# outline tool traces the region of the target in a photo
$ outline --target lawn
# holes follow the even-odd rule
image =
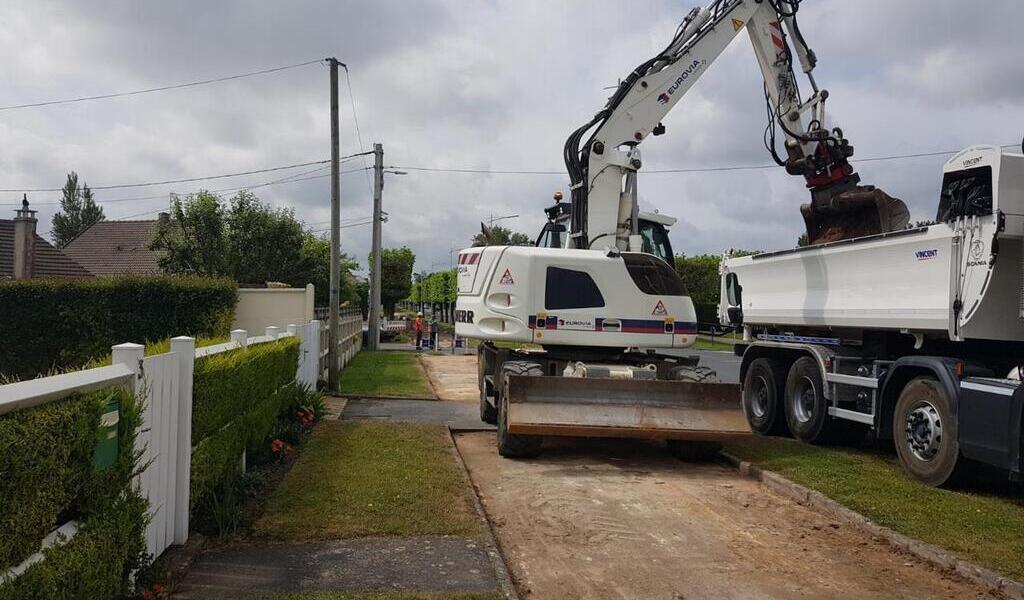
[[[725,334],[727,335],[714,336],[714,337],[704,334],[699,335],[694,347],[696,349],[702,350],[725,351],[732,352],[734,344],[742,339],[740,335],[736,333]]]
[[[341,372],[339,382],[339,393],[343,395],[415,397],[433,397],[426,377],[414,353],[393,351],[370,352],[363,351],[358,353],[349,365]]]
[[[1024,578],[1024,497],[1019,486],[980,482],[967,489],[953,490],[930,488],[910,479],[902,470],[891,453],[878,451],[818,447],[778,438],[756,438],[748,442],[728,446],[727,450],[742,459],[749,461],[822,493],[879,524],[922,541],[946,548],[973,562],[1020,579]]]
[[[439,425],[375,422],[325,422],[318,426],[282,483],[269,498],[265,511],[254,527],[254,535],[287,540],[334,539],[369,536],[463,535],[476,536],[482,534],[473,505],[471,489],[456,461],[446,429]]]

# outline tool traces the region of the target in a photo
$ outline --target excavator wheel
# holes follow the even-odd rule
[[[497,423],[497,399],[496,397],[493,404],[488,398],[490,396],[496,396],[493,384],[488,383],[486,379],[486,374],[493,374],[494,370],[494,355],[486,347],[480,346],[478,353],[478,385],[480,398],[479,403],[480,420],[485,423],[493,425]]]
[[[675,381],[684,381],[698,383],[721,383],[715,371],[709,367],[699,366],[692,367],[688,366],[681,366],[673,368],[670,372],[670,378]]]
[[[502,365],[501,378],[501,393],[497,399],[498,408],[497,413],[497,442],[499,454],[507,458],[533,458],[540,455],[543,437],[538,436],[508,434],[508,401],[509,377],[513,375],[544,376],[543,368],[540,364],[528,361],[507,361]]]

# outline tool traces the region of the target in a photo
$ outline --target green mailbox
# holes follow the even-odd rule
[[[116,462],[118,453],[119,406],[119,402],[115,396],[105,405],[102,413],[99,432],[99,439],[94,451],[93,460],[95,467],[100,470],[108,468]]]

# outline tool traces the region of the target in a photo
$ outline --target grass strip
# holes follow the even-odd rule
[[[908,477],[903,471],[892,454],[881,451],[821,447],[778,438],[755,438],[748,442],[726,446],[727,450],[739,458],[780,474],[795,482],[820,492],[881,525],[919,540],[948,549],[973,562],[1016,578],[1024,580],[1024,500],[1019,486],[978,483],[967,489],[949,490],[928,487]]]
[[[461,535],[476,536],[481,534],[472,503],[471,490],[455,461],[446,429],[439,425],[375,422],[328,422],[317,427],[293,467],[268,501],[266,510],[254,527],[254,535],[290,540],[335,539],[369,536]]]
[[[362,351],[358,353],[349,365],[342,371],[339,381],[339,394],[347,395],[418,397],[428,397],[433,395],[427,382],[426,377],[414,353],[381,351],[377,352]]]

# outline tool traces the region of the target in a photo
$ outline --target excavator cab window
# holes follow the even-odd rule
[[[563,224],[552,222],[546,223],[536,242],[536,247],[549,248],[562,248],[564,245],[566,228]]]
[[[674,262],[674,257],[671,245],[668,236],[668,232],[662,224],[645,220],[640,220],[639,232],[642,238],[642,252],[654,255],[669,263]]]
[[[936,219],[940,222],[947,222],[963,216],[975,216],[992,214],[993,204],[992,171],[991,166],[982,166],[955,172],[945,173],[943,180],[938,211]]]

